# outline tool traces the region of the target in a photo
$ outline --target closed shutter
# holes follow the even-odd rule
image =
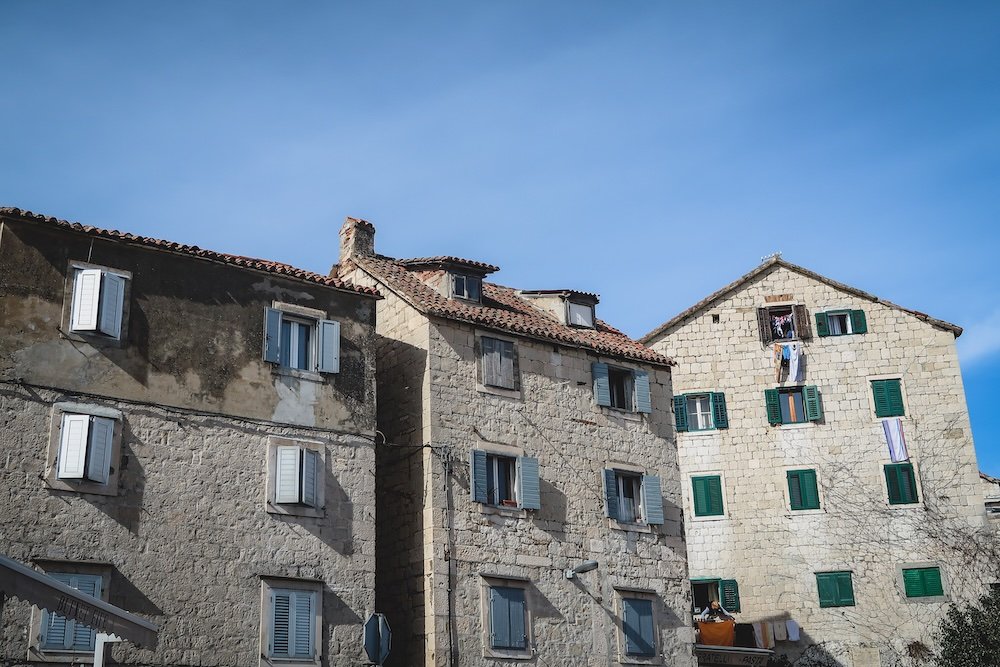
[[[93,651],[95,646],[96,631],[78,621],[72,621],[72,649],[82,651]],[[101,577],[94,575],[75,575],[75,581],[71,585],[82,593],[96,598],[100,597]]]
[[[90,424],[89,442],[87,449],[86,477],[95,482],[103,484],[108,483],[112,460],[113,440],[115,425],[115,420],[101,417],[92,417]]]
[[[75,270],[70,329],[74,331],[96,331],[98,327],[98,317],[100,301],[100,288],[102,271],[98,269]]]
[[[340,367],[341,333],[341,327],[339,322],[330,320],[319,320],[317,325],[318,331],[319,356],[317,370],[322,373],[339,373]]]
[[[652,604],[650,600],[634,598],[622,598],[623,612],[623,632],[625,639],[625,651],[627,655],[646,656],[655,656],[655,633],[653,621]]]
[[[851,572],[840,572],[836,574],[837,598],[839,606],[855,606],[852,576]]]
[[[692,477],[695,516],[718,516],[724,514],[724,509],[721,486],[721,477],[717,475]]]
[[[818,492],[817,476],[815,470],[797,470],[801,493],[801,500],[802,506],[798,509],[819,509],[820,507]]]
[[[125,288],[125,278],[111,273],[103,273],[100,297],[100,321],[99,328],[101,332],[116,339],[120,338],[122,325]]]
[[[644,517],[647,524],[654,525],[660,525],[664,523],[663,502],[660,477],[652,475],[643,475],[641,486],[642,500]]]
[[[88,651],[93,650],[96,633],[90,627],[52,612],[45,611],[41,622],[41,646],[46,649]],[[61,573],[46,573],[51,577],[91,597],[100,598],[102,579],[99,575],[69,574]]]
[[[62,417],[59,457],[57,467],[57,478],[62,479],[84,479],[86,472],[86,453],[91,419],[89,415],[65,414]]]
[[[610,407],[611,403],[610,385],[607,364],[599,363],[592,363],[592,373],[594,385],[594,392],[597,405]]]
[[[470,450],[470,493],[473,501],[481,503],[487,503],[487,453],[481,450]]]
[[[500,355],[499,342],[496,338],[482,337],[480,341],[482,356],[481,360],[483,377],[483,384],[487,386],[501,386]]]
[[[803,504],[802,483],[799,474],[802,471],[789,471],[786,473],[789,492],[790,506],[791,510],[799,510],[803,509]]]
[[[516,459],[517,472],[518,496],[520,502],[520,506],[524,509],[539,510],[540,506],[539,467],[537,458],[521,456]]]
[[[907,597],[931,597],[944,595],[943,584],[939,567],[930,567],[928,568],[920,568],[904,569],[903,574],[905,593]]]
[[[290,657],[291,617],[291,592],[280,592],[272,591],[271,598],[272,615],[271,622],[271,640],[270,653],[271,657]]]
[[[685,432],[689,430],[686,400],[686,396],[682,395],[676,395],[674,398],[674,408],[675,424],[677,432]]]
[[[803,400],[807,421],[817,421],[821,419],[823,415],[819,392],[817,386],[811,385],[803,387]]]
[[[321,460],[318,452],[307,449],[302,449],[302,464],[301,468],[302,472],[302,495],[301,502],[311,507],[318,507],[318,487],[321,482],[320,474],[321,468]]]
[[[864,310],[850,310],[850,315],[852,326],[852,333],[859,334],[867,333],[867,329],[866,316]]]
[[[728,415],[725,397],[725,394],[721,392],[714,392],[710,394],[713,417],[714,427],[718,429],[724,429],[728,428]]]
[[[506,594],[508,599],[510,638],[510,648],[519,649],[526,648],[527,644],[526,629],[526,608],[525,593],[523,589],[519,588],[506,588]]]
[[[773,339],[773,330],[771,326],[770,319],[767,308],[758,308],[757,311],[758,326],[760,339],[763,344],[771,343]]]
[[[730,612],[740,612],[740,598],[738,585],[735,580],[727,580],[723,579],[719,583],[721,603],[724,608]]]
[[[275,503],[297,503],[301,501],[301,490],[300,486],[301,478],[300,468],[301,462],[301,449],[297,446],[278,446],[276,450],[275,501]]]
[[[296,591],[291,594],[293,618],[291,636],[291,652],[290,657],[301,658],[308,658],[313,656],[314,613],[314,604],[315,592]]]
[[[272,308],[265,308],[264,328],[263,337],[263,361],[276,364],[280,363],[281,317],[281,312]]]
[[[782,420],[779,393],[777,389],[769,389],[764,391],[767,417],[769,425],[777,425],[782,424]]]
[[[490,588],[490,623],[491,647],[501,649],[521,649],[526,648],[525,603],[524,589],[498,586]]]
[[[812,333],[807,311],[804,305],[798,304],[793,307],[794,317],[797,337],[802,340],[812,339]]]
[[[930,568],[923,568],[921,573],[922,577],[925,594],[928,596],[939,596],[944,595],[943,584],[939,567],[932,567]]]
[[[498,386],[507,389],[515,390],[514,360],[515,352],[515,347],[513,343],[508,341],[497,341],[499,350],[499,365]]]
[[[817,573],[816,576],[820,608],[838,606],[838,597],[836,573]]]
[[[72,640],[72,634],[67,635],[68,621],[64,616],[44,610],[41,625],[41,648],[58,649],[66,649],[69,645],[66,640]],[[59,573],[46,573],[51,577],[64,584],[73,586],[72,575]]]
[[[634,383],[636,411],[642,413],[651,413],[651,408],[650,385],[648,372],[639,370],[633,371]]]
[[[914,472],[912,464],[908,463],[884,465],[884,470],[887,486],[889,504],[911,504],[919,501],[917,492]]]
[[[901,381],[897,379],[892,379],[888,380],[876,380],[872,381],[872,387],[876,412],[876,416],[881,417],[904,416],[904,409],[901,388]]]
[[[816,329],[817,337],[826,337],[830,335],[829,328],[828,313],[815,313]]]
[[[618,520],[620,516],[619,507],[619,501],[616,470],[606,468],[603,472],[604,491],[606,506],[606,515],[612,519]]]

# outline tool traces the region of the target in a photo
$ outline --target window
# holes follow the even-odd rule
[[[758,325],[761,342],[767,344],[777,340],[796,339],[806,339],[811,338],[811,332],[805,307],[801,305],[784,305],[758,308]]]
[[[72,303],[70,318],[70,331],[77,333],[87,333],[103,335],[113,339],[120,339],[122,334],[128,276],[108,269],[96,268],[83,268],[76,266],[71,268],[73,275]]]
[[[820,420],[823,416],[822,406],[817,386],[806,386],[770,389],[765,390],[765,398],[766,410],[769,424],[774,425],[800,423]]]
[[[44,479],[46,486],[62,490],[103,495],[117,495],[119,467],[122,413],[118,410],[97,405],[67,402],[60,402],[53,406],[46,473]]]
[[[481,277],[458,274],[451,274],[452,278],[452,296],[458,298],[470,301],[477,302],[481,302]]]
[[[40,638],[39,648],[44,651],[63,651],[90,652],[94,650],[96,633],[93,629],[77,621],[69,619],[59,614],[42,609],[40,627]],[[102,595],[103,579],[101,575],[70,573],[46,572],[47,575],[87,595],[100,599]]]
[[[901,379],[871,380],[876,416],[880,417],[892,417],[905,415],[901,385]]]
[[[914,469],[912,463],[901,463],[899,464],[885,464],[884,469],[889,505],[914,504],[919,502]]]
[[[944,591],[940,567],[902,568],[902,575],[906,598],[935,597],[944,596]]]
[[[480,364],[482,384],[486,386],[517,391],[519,387],[519,367],[517,353],[514,342],[483,336],[479,340],[481,355]]]
[[[692,592],[694,600],[694,613],[699,614],[713,601],[718,601],[728,612],[740,612],[740,604],[739,588],[736,580],[731,580],[712,578],[692,580]]]
[[[644,371],[620,368],[601,363],[594,363],[591,368],[594,381],[595,398],[598,405],[628,411],[646,413],[651,413],[650,385],[648,373]]]
[[[786,473],[791,510],[820,509],[816,471],[811,469],[803,470],[790,470]]]
[[[325,491],[325,471],[324,448],[322,443],[295,440],[275,436],[268,439],[268,484],[266,510],[271,513],[318,517],[323,516]]]
[[[639,472],[613,469],[604,469],[604,485],[607,516],[621,523],[658,525],[664,523],[663,504],[660,477]]]
[[[817,336],[821,337],[857,334],[862,334],[867,332],[866,316],[864,310],[842,310],[818,313],[815,315]]]
[[[675,424],[678,431],[698,431],[728,428],[728,416],[724,394],[720,392],[678,395],[674,397]]]
[[[721,475],[692,476],[693,503],[695,516],[724,516],[724,508],[721,479]]]
[[[489,648],[502,651],[525,651],[528,647],[526,592],[523,587],[511,585],[488,585],[488,612]]]
[[[29,661],[69,663],[89,662],[95,647],[96,631],[90,624],[105,614],[96,606],[81,602],[77,607],[74,620],[60,614],[58,608],[47,610],[35,606],[32,610],[29,633],[30,641],[28,656]],[[78,591],[84,595],[106,602],[113,567],[106,563],[37,559],[36,564],[44,574]]]
[[[647,597],[634,597],[622,595],[621,599],[622,613],[622,632],[625,656],[651,657],[656,655],[656,642],[652,600]]]
[[[837,572],[828,572],[816,573],[816,577],[820,608],[832,607],[855,606],[852,576],[851,571],[841,571]]]
[[[567,301],[568,317],[568,322],[570,326],[589,328],[595,328],[595,322],[594,309],[593,305]]]
[[[319,640],[322,636],[322,584],[318,582],[288,579],[268,578],[262,581],[262,655],[271,664],[292,661],[299,663],[320,663],[321,655]]]
[[[339,322],[301,314],[305,312],[321,314],[310,309],[294,308],[294,314],[278,308],[265,308],[264,348],[263,355],[264,361],[286,368],[324,373],[339,373],[340,357],[340,326]]]
[[[538,460],[532,457],[495,454],[473,448],[470,454],[470,490],[473,501],[487,505],[536,510],[540,508],[540,494]]]

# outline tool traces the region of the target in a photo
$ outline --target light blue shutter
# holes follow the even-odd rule
[[[101,332],[116,339],[120,338],[122,325],[125,284],[126,279],[120,276],[108,273],[103,273],[100,297],[100,321],[99,328]]]
[[[317,452],[303,448],[302,453],[302,495],[301,502],[306,505],[317,508],[318,500],[317,488],[319,482],[320,458]]]
[[[265,308],[265,317],[263,338],[263,360],[267,362],[276,364],[280,363],[281,316],[281,312],[272,308]]]
[[[483,503],[487,503],[487,456],[486,452],[479,450],[471,450],[470,455],[470,491],[472,499],[476,502]]]
[[[540,509],[539,467],[537,457],[517,457],[517,470],[518,496],[521,508],[536,510]]]
[[[322,373],[338,373],[340,369],[340,350],[341,328],[339,322],[330,320],[319,320],[318,324],[319,342],[319,350],[318,371]]]
[[[290,642],[291,604],[291,594],[287,592],[271,592],[272,615],[271,624],[271,657],[289,657]]]
[[[651,413],[651,408],[650,385],[648,373],[647,371],[633,370],[636,407],[636,411],[642,413]]]
[[[292,655],[297,658],[312,657],[313,653],[314,607],[314,592],[294,592],[292,595],[294,619],[292,638]]]
[[[43,614],[41,625],[41,644],[43,648],[67,649],[67,619],[61,615],[45,610]],[[72,585],[71,575],[58,573],[47,573],[48,576],[66,585]]]
[[[611,469],[607,469],[603,470],[604,489],[606,504],[606,512],[608,517],[613,519],[618,520],[620,515],[619,510],[619,501],[616,470]]]
[[[73,629],[72,646],[73,650],[90,651],[94,650],[96,634],[94,630],[78,621],[72,623]],[[75,588],[84,594],[97,598],[100,596],[100,590],[101,578],[95,575],[76,575],[74,578],[76,582]]]
[[[654,525],[660,525],[664,523],[663,503],[660,477],[652,475],[643,475],[641,487],[644,517],[647,524]]]
[[[84,479],[86,470],[86,451],[91,419],[89,415],[71,414],[63,414],[61,422],[60,448],[58,457],[57,474],[58,479]]]
[[[87,450],[87,463],[86,476],[91,480],[103,484],[109,481],[115,424],[115,420],[101,417],[91,417],[89,439]]]
[[[595,399],[598,406],[611,406],[610,385],[607,364],[599,363],[592,363],[592,371]]]
[[[298,446],[280,446],[276,448],[275,503],[299,503],[301,498],[300,491],[301,474],[300,476],[301,450]]]
[[[650,600],[633,598],[623,598],[623,624],[627,655],[648,656],[655,655],[655,641],[652,610],[652,604]]]
[[[492,648],[507,648],[510,644],[510,617],[508,600],[502,593],[503,589],[499,587],[491,587],[489,595],[490,601],[490,640]]]
[[[520,649],[526,648],[527,642],[525,620],[526,616],[525,611],[525,594],[523,589],[519,588],[506,588],[505,592],[508,599],[509,619],[509,648]]]

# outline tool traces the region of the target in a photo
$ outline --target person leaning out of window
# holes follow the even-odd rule
[[[717,601],[713,600],[701,613],[698,617],[698,621],[705,621],[720,622],[728,620],[735,620],[735,617],[731,614]]]

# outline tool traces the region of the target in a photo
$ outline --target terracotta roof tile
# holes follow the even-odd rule
[[[473,268],[481,270],[487,273],[498,272],[500,267],[483,262],[450,256],[436,256],[432,257],[403,259],[395,260],[400,264],[407,266],[417,266],[430,265],[453,264],[464,265]]]
[[[84,225],[55,218],[12,207],[0,207],[0,215],[7,216],[30,222],[38,222],[102,238],[131,243],[168,251],[222,262],[233,265],[280,275],[369,296],[380,297],[378,291],[367,287],[357,286],[336,277],[327,276],[302,269],[283,263],[208,250],[189,245]]]
[[[362,255],[353,258],[359,267],[377,279],[415,308],[428,315],[479,325],[501,331],[592,350],[603,355],[664,366],[674,364],[670,359],[644,346],[601,320],[597,320],[595,329],[570,327],[557,321],[521,296],[514,289],[487,282],[483,283],[483,300],[482,304],[447,298],[419,279],[403,261],[380,255]]]

